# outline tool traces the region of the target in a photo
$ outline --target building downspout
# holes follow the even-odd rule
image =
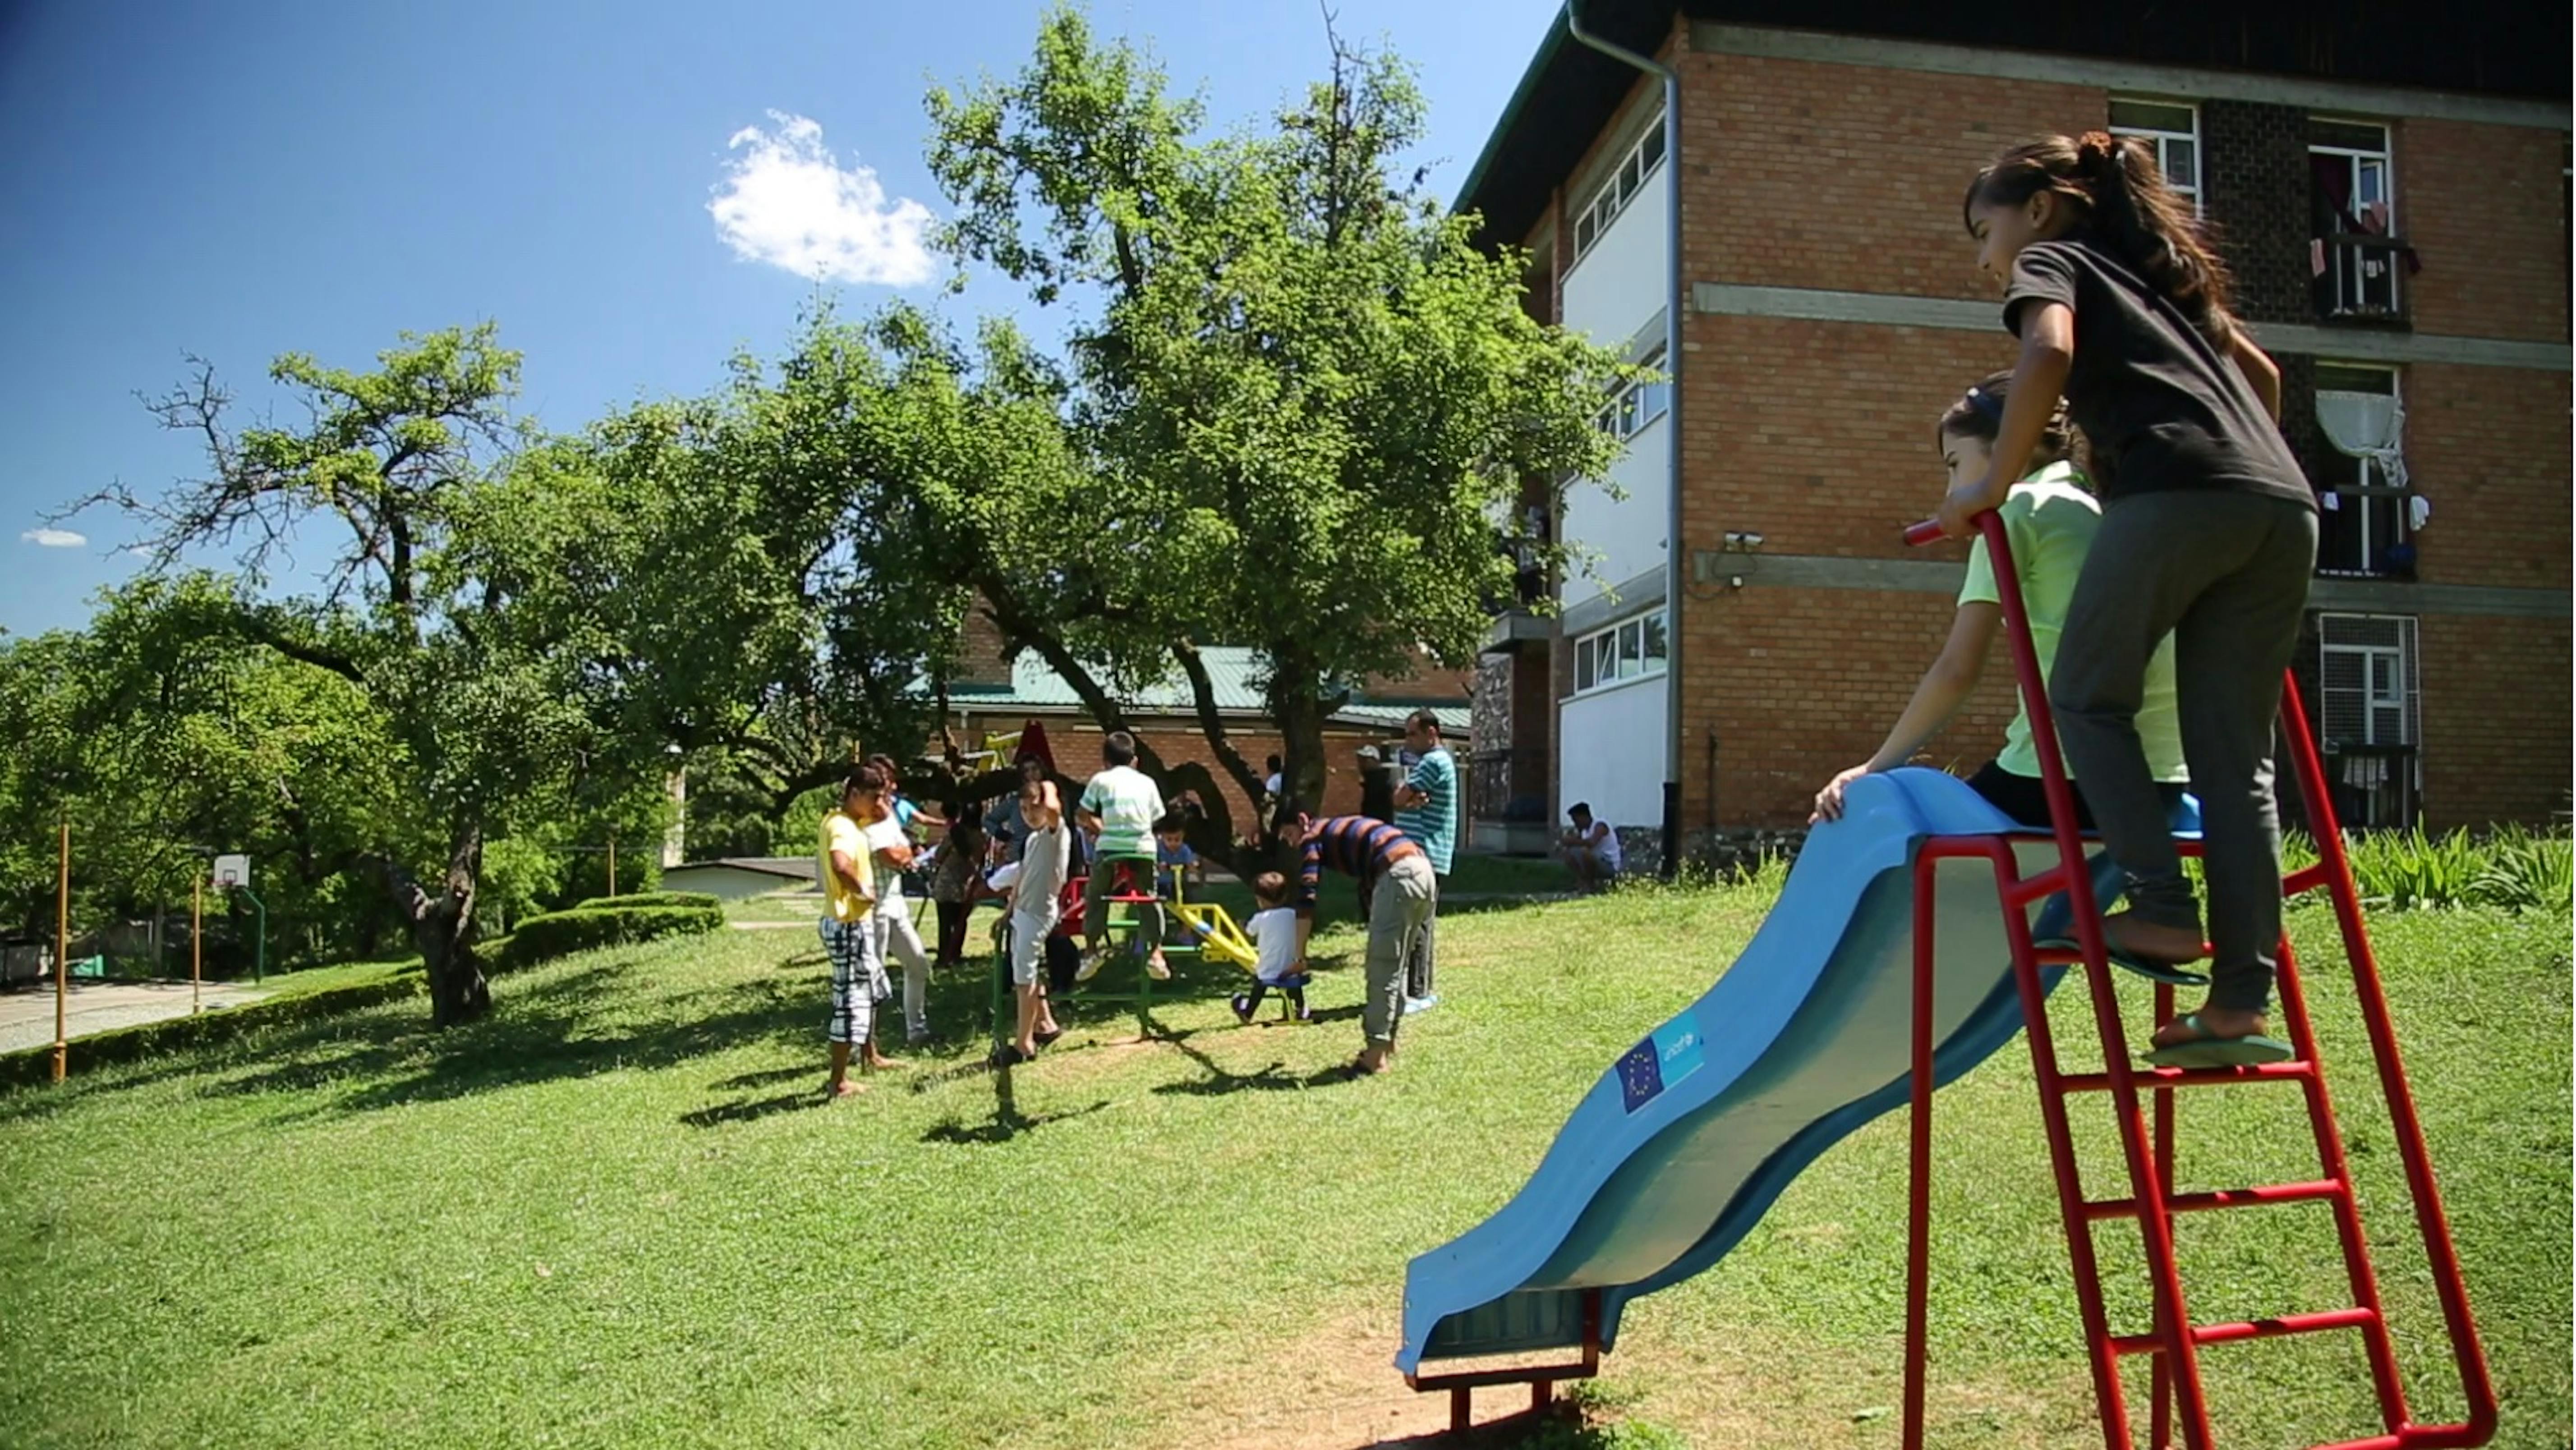
[[[1683,594],[1680,573],[1685,561],[1681,528],[1683,484],[1682,203],[1679,120],[1680,78],[1676,70],[1589,33],[1580,19],[1579,0],[1566,0],[1567,32],[1578,42],[1627,65],[1660,78],[1663,87],[1667,205],[1666,370],[1671,383],[1667,415],[1670,439],[1665,606],[1667,625],[1667,700],[1661,832],[1661,877],[1668,882],[1676,878],[1681,858],[1680,781],[1682,756]]]

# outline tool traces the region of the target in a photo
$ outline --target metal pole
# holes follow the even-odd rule
[[[69,835],[67,810],[60,822],[57,938],[55,958],[56,978],[56,1030],[51,1061],[51,1080],[57,1084],[64,1080],[67,1068],[68,899],[69,881]]]
[[[1665,368],[1669,378],[1670,400],[1667,405],[1669,448],[1665,596],[1667,667],[1664,777],[1662,791],[1662,879],[1675,880],[1680,866],[1683,648],[1681,571],[1687,564],[1682,531],[1684,460],[1682,429],[1684,413],[1682,315],[1683,297],[1680,78],[1676,70],[1589,33],[1582,24],[1578,0],[1566,0],[1568,32],[1577,42],[1661,80],[1663,90],[1664,164],[1667,199],[1667,284]]]
[[[192,925],[191,960],[192,1014],[202,1011],[201,987],[202,983],[202,908],[204,877],[201,871],[192,875]]]
[[[613,897],[617,894],[616,877],[616,837],[613,829],[608,835],[606,877],[607,895]]]

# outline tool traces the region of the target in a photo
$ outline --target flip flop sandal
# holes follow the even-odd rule
[[[2256,1034],[2230,1038],[2211,1034],[2195,1012],[2177,1019],[2196,1035],[2188,1040],[2141,1054],[2142,1060],[2155,1067],[2199,1068],[2261,1065],[2289,1061],[2296,1054],[2293,1045],[2278,1038]]]
[[[2206,986],[2209,980],[2206,975],[2180,966],[2151,961],[2116,951],[2107,951],[2108,959],[2112,965],[2157,982],[2179,986]],[[2080,950],[2080,942],[2071,935],[2059,935],[2034,942],[2037,947],[2075,951]]]
[[[1033,1040],[1037,1046],[1043,1048],[1064,1037],[1066,1029],[1059,1028],[1050,1032],[1038,1032],[1033,1034]]]
[[[1021,1053],[1014,1044],[1005,1043],[996,1047],[988,1057],[988,1065],[997,1068],[1005,1068],[1033,1061],[1033,1057]]]

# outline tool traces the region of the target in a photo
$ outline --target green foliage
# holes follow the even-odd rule
[[[1604,474],[1620,446],[1591,425],[1604,388],[1623,374],[1613,354],[1532,320],[1521,304],[1525,258],[1471,247],[1472,219],[1445,215],[1403,160],[1423,135],[1423,101],[1403,64],[1335,44],[1332,76],[1251,133],[1203,137],[1198,106],[1172,97],[1153,59],[1126,41],[1102,41],[1079,12],[1058,8],[1043,21],[1034,57],[1016,78],[931,94],[932,166],[956,208],[945,239],[961,263],[983,263],[1024,284],[1039,303],[1076,305],[1063,365],[1042,364],[1008,331],[989,327],[973,363],[916,319],[893,319],[888,344],[907,357],[906,371],[971,377],[958,406],[970,420],[1057,399],[1069,442],[1007,478],[924,468],[912,497],[940,523],[1003,630],[1033,645],[1109,724],[1115,684],[1178,672],[1212,721],[1213,694],[1195,652],[1215,643],[1252,647],[1268,665],[1267,705],[1303,789],[1321,782],[1321,723],[1360,679],[1470,658],[1515,567],[1497,542],[1528,491]],[[1259,774],[1210,724],[1210,746],[1236,788],[1257,795]],[[1220,813],[1207,833],[1221,850],[1232,826]],[[1214,782],[1173,771],[1165,788]]]
[[[2480,836],[2463,829],[2433,835],[2418,827],[2400,831],[2346,832],[2345,850],[2359,896],[2372,907],[2399,910],[2488,906],[2516,910],[2570,911],[2576,896],[2576,857],[2568,833],[2538,831],[2507,823]],[[2282,850],[2285,872],[2303,869],[2319,860],[2316,843],[2298,832],[2286,833]]]
[[[508,965],[521,968],[578,951],[606,946],[642,943],[669,936],[702,934],[723,929],[726,920],[720,906],[705,904],[590,906],[530,917],[520,922],[510,939],[502,960]]]
[[[675,891],[658,891],[589,899],[578,903],[575,910],[594,910],[675,906],[708,909],[721,909],[721,899],[710,893]]]

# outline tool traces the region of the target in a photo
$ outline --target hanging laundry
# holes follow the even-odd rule
[[[2408,507],[2410,530],[2420,531],[2429,519],[2431,509],[2430,500],[2419,493],[2408,498]]]

